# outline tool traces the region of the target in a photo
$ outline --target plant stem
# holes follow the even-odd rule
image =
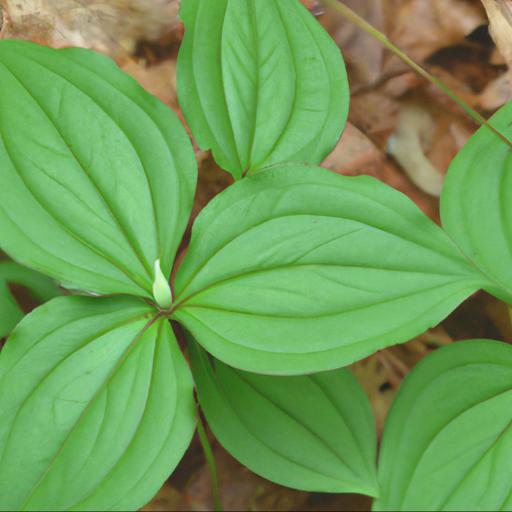
[[[220,495],[218,476],[214,455],[202,420],[198,409],[198,418],[197,429],[199,438],[210,473],[213,497],[214,499],[214,508],[215,512],[222,512],[222,505]]]
[[[325,5],[331,7],[348,20],[375,38],[417,73],[429,81],[441,90],[460,106],[477,124],[485,126],[498,136],[498,137],[512,148],[512,141],[494,127],[481,115],[455,93],[443,82],[438,78],[431,74],[390,41],[388,37],[373,26],[346,5],[336,0],[321,0]]]

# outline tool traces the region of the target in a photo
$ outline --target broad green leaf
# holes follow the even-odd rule
[[[169,276],[174,255],[185,227],[193,198],[196,176],[196,164],[189,139],[178,119],[168,108],[144,91],[108,59],[87,50],[72,49],[54,50],[27,42],[0,40],[0,225],[0,245],[13,259],[55,278],[66,286],[104,294],[121,293],[151,296],[154,261],[161,259],[164,273]]]
[[[195,427],[195,415],[190,371],[180,352],[167,320],[154,319],[155,312],[141,301],[127,298],[104,299],[79,297],[65,297],[52,300],[29,315],[16,327],[0,356],[0,510],[136,510],[149,501],[172,471],[187,447]]]
[[[193,229],[191,245],[175,279],[176,307],[174,314],[207,350],[227,364],[244,370],[270,374],[296,374],[321,371],[344,366],[389,345],[406,341],[438,323],[464,299],[484,285],[481,275],[467,265],[447,236],[404,195],[369,177],[344,177],[319,168],[290,165],[265,171],[237,183],[215,198],[199,216]]]
[[[185,117],[198,144],[204,149],[212,149],[215,160],[236,178],[270,165],[287,161],[320,163],[332,149],[341,135],[348,111],[349,91],[343,59],[333,40],[298,0],[183,0],[180,13],[186,29],[178,60],[178,95]]]
[[[436,351],[419,364],[403,383],[386,421],[379,464],[379,478],[382,496],[374,503],[374,510],[404,511],[417,510],[427,511],[454,510],[512,510],[512,347],[504,343],[487,340],[473,340],[454,344]]]
[[[486,273],[489,279],[488,291],[512,304],[512,202],[509,197],[512,184],[512,153],[510,147],[486,127],[482,127],[471,138],[454,159],[447,174],[441,199],[441,215],[444,228],[461,249],[468,259]],[[512,101],[500,109],[490,121],[493,126],[512,139],[511,119],[512,115]]]
[[[52,280],[34,271],[10,261],[0,261],[0,338],[6,336],[24,316],[24,313],[10,292],[8,283],[21,285],[28,289],[35,299],[44,302],[58,295],[58,289]]]
[[[217,360],[210,361],[207,354],[194,341],[190,340],[191,361],[201,407],[215,436],[232,455],[254,472],[276,483],[298,489],[321,492],[355,492],[376,496],[376,438],[375,423],[368,399],[353,375],[347,369],[307,376],[273,377],[244,372],[229,367]]]

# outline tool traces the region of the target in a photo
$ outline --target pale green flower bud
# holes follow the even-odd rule
[[[153,285],[153,295],[156,303],[159,307],[163,309],[167,309],[171,307],[172,303],[172,294],[170,286],[168,281],[165,277],[161,269],[160,262],[158,258],[154,264],[154,271],[155,275]]]

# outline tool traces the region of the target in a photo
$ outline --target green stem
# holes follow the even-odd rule
[[[374,27],[346,5],[336,0],[321,0],[325,5],[331,7],[348,20],[375,38],[417,73],[429,81],[441,90],[460,106],[477,124],[487,127],[503,141],[512,148],[512,141],[494,127],[481,115],[455,93],[443,82],[438,78],[431,74],[390,41],[387,36]]]
[[[215,512],[222,512],[222,505],[220,495],[218,476],[216,464],[213,452],[201,417],[198,410],[198,418],[197,429],[199,438],[210,473],[213,497],[214,499],[214,508]]]

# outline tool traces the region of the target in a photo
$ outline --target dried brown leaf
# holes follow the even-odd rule
[[[438,50],[442,48],[462,43],[469,34],[475,29],[486,22],[484,14],[479,4],[465,0],[389,0],[386,4],[387,25],[389,38],[415,60],[422,62]]]
[[[512,65],[512,0],[482,0],[488,16],[490,25],[489,29],[491,35],[495,42],[498,49],[511,69]]]
[[[175,29],[178,24],[178,0],[104,0],[100,1],[74,0],[3,0],[7,18],[7,22],[2,33],[3,38],[21,38],[35,41],[55,47],[76,46],[91,48],[118,58],[126,57],[132,53],[138,40],[156,40],[165,33]]]

